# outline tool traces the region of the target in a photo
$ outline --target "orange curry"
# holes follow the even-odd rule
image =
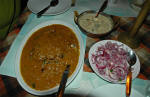
[[[74,72],[78,63],[79,55],[79,45],[78,40],[76,36],[73,31],[69,28],[63,25],[57,24],[52,24],[54,25],[47,26],[40,29],[35,32],[28,40],[23,49],[21,57],[21,73],[24,80],[31,88],[38,90],[46,90],[54,87],[59,84],[62,77],[62,75],[67,65],[70,64],[70,70],[69,77]]]

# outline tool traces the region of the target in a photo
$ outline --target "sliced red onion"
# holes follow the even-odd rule
[[[94,54],[92,54],[92,56],[91,60],[93,64],[95,64],[99,72],[102,76],[104,76],[108,77],[108,79],[114,82],[119,81],[120,81],[124,80],[126,76],[128,71],[128,67],[129,67],[126,60],[128,56],[127,55],[127,51],[126,51],[121,47],[124,45],[118,45],[117,43],[113,43],[110,41],[109,40],[106,44],[98,47]]]

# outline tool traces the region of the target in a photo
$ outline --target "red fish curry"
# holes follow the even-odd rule
[[[63,25],[57,24],[52,24],[54,25],[47,26],[42,28],[38,30],[29,38],[24,47],[22,52],[21,59],[21,68],[20,66],[22,76],[25,82],[32,88],[38,90],[46,90],[54,87],[59,84],[62,77],[63,72],[68,64],[70,64],[70,72],[69,77],[74,72],[78,63],[79,55],[79,45],[78,40],[76,36],[73,31],[69,28]]]

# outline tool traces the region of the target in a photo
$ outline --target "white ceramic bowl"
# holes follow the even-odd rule
[[[47,90],[40,91],[30,88],[31,87],[27,85],[23,79],[23,78],[20,71],[20,62],[22,51],[27,41],[34,32],[43,27],[54,24],[61,24],[68,27],[72,29],[76,36],[79,42],[80,52],[78,63],[76,68],[72,75],[68,78],[68,80],[66,84],[66,86],[70,84],[73,79],[75,78],[79,71],[83,63],[84,57],[84,50],[85,50],[83,45],[83,41],[81,36],[78,30],[73,26],[72,25],[65,22],[56,20],[54,20],[50,21],[44,22],[38,25],[31,30],[24,38],[21,44],[19,49],[18,50],[16,58],[16,63],[15,67],[16,65],[15,70],[16,72],[17,80],[22,87],[28,92],[35,95],[44,95],[51,94],[57,92],[59,85]]]
[[[113,43],[117,43],[119,45],[123,45],[121,47],[126,51],[128,51],[133,50],[125,44],[122,43],[118,41],[112,40],[103,40],[101,41],[100,41],[96,43],[90,48],[88,58],[89,56],[89,61],[90,65],[95,73],[100,77],[105,80],[109,82],[118,83],[126,83],[126,77],[124,80],[120,81],[114,81],[114,82],[109,79],[109,77],[105,76],[100,74],[96,66],[97,65],[93,63],[91,59],[92,59],[92,54],[96,54],[95,53],[98,47],[99,47],[103,45],[104,45],[109,41]],[[136,60],[137,58],[136,62],[132,67],[132,79],[135,79],[138,75],[140,71],[140,62],[138,57],[136,54]]]

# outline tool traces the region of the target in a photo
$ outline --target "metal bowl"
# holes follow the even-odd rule
[[[94,13],[96,15],[97,12],[93,10],[87,10],[89,11],[85,11],[80,14],[79,15],[77,11],[74,12],[75,15],[74,20],[75,22],[78,26],[81,31],[88,36],[93,38],[100,37],[104,37],[111,33],[113,31],[118,27],[119,23],[119,19],[117,19],[110,15],[103,13],[99,13],[102,15],[106,17],[110,18],[111,22],[112,22],[112,26],[113,26],[111,30],[107,32],[102,33],[98,33],[96,34],[92,32],[87,31],[87,29],[85,29],[82,27],[81,26],[79,23],[79,19],[84,15],[86,15],[90,13]]]

